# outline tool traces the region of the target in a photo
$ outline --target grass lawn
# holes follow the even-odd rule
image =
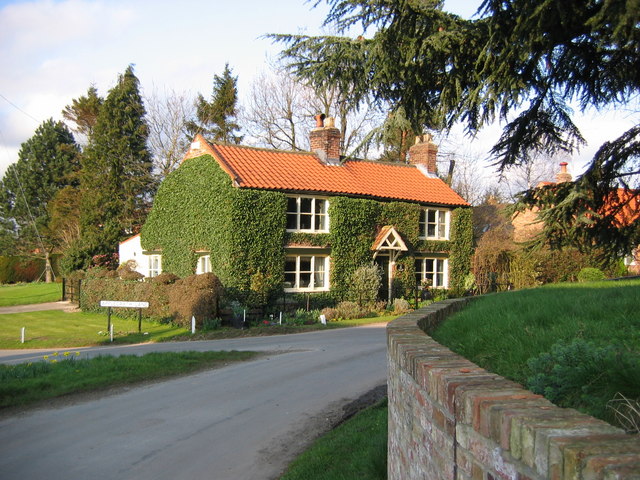
[[[106,313],[102,314],[84,312],[78,313],[71,313],[60,311],[41,311],[0,315],[0,349],[70,348],[83,346],[109,344]],[[208,340],[231,338],[299,333],[335,328],[341,328],[388,322],[397,316],[387,316],[331,322],[326,326],[319,324],[297,326],[293,325],[258,326],[243,330],[227,327],[214,330],[196,332],[193,336],[188,329],[167,324],[161,324],[142,320],[142,333],[138,333],[137,320],[120,318],[112,315],[112,322],[114,326],[114,344],[124,344],[165,341]],[[26,328],[25,343],[20,343],[22,326]]]
[[[0,307],[9,306],[33,304],[60,301],[62,296],[61,283],[45,283],[35,282],[33,283],[11,285],[0,285]]]
[[[107,332],[107,314],[87,313],[71,313],[60,311],[40,311],[0,315],[0,349],[53,348],[68,348],[111,343]],[[125,343],[137,343],[151,341],[158,341],[178,335],[188,333],[186,329],[165,324],[142,321],[142,333],[138,333],[138,325],[137,320],[120,318],[112,315],[111,321],[114,326],[114,344]],[[20,344],[22,327],[26,327],[24,344]]]
[[[290,334],[310,332],[320,330],[343,328],[360,326],[383,323],[387,323],[399,316],[397,315],[385,315],[387,316],[371,317],[356,319],[327,322],[327,326],[317,323],[310,325],[273,325],[265,326],[261,325],[252,327],[247,329],[239,329],[228,327],[224,327],[216,330],[200,331],[193,335],[189,332],[185,332],[174,337],[167,337],[161,340],[175,341],[190,340],[213,340],[217,339]]]
[[[130,355],[117,357],[105,356],[89,359],[75,360],[75,351],[66,351],[34,363],[14,365],[0,365],[0,408],[22,406],[59,396],[82,392],[103,390],[111,387],[190,373],[235,361],[247,360],[256,356],[257,352],[191,352],[169,353],[150,353],[143,356]]]
[[[387,400],[380,403],[363,411],[316,441],[313,445],[293,462],[280,480],[343,480],[362,479],[375,480],[387,478],[386,468],[387,444]]]
[[[570,406],[608,421],[613,421],[613,413],[606,403],[619,392],[632,399],[640,398],[640,280],[627,280],[569,284],[554,284],[532,289],[494,294],[479,298],[462,311],[448,319],[432,335],[434,339],[482,367],[520,383],[563,407]]]

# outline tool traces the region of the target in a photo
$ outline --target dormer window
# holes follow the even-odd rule
[[[450,211],[439,209],[427,208],[422,210],[420,218],[420,238],[431,240],[448,240],[449,238]]]
[[[287,231],[314,232],[328,232],[329,225],[328,212],[328,200],[319,198],[304,196],[288,197],[287,210]]]

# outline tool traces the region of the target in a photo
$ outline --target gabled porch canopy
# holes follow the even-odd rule
[[[372,246],[374,253],[374,261],[379,254],[388,255],[389,259],[387,276],[388,282],[387,288],[388,292],[388,301],[391,303],[393,294],[392,289],[393,280],[395,273],[395,267],[396,261],[401,253],[409,250],[406,244],[396,229],[392,226],[384,226],[378,234]]]
[[[384,226],[378,234],[372,246],[372,250],[374,250],[374,260],[380,252],[389,253],[391,261],[395,261],[400,253],[408,250],[407,246],[398,232],[393,226]]]

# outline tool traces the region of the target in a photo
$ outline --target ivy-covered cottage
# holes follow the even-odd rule
[[[410,164],[345,159],[340,156],[340,132],[329,119],[319,116],[310,136],[312,152],[279,151],[241,146],[212,144],[200,135],[196,136],[180,167],[166,178],[159,189],[151,212],[140,234],[120,244],[121,262],[135,260],[138,271],[148,277],[167,271],[182,276],[213,271],[225,287],[257,292],[332,292],[340,297],[348,291],[351,273],[358,267],[374,261],[382,267],[385,299],[401,295],[428,281],[433,287],[461,290],[472,254],[471,211],[469,205],[435,174],[437,146],[428,138],[419,139],[410,150]]]

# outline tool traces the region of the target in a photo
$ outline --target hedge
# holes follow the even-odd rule
[[[83,310],[99,312],[104,311],[104,307],[100,307],[99,302],[104,300],[149,302],[149,308],[142,310],[144,317],[159,321],[165,321],[188,327],[191,323],[191,317],[195,316],[197,325],[201,326],[208,320],[219,317],[219,307],[222,290],[220,282],[214,274],[191,275],[182,279],[166,274],[143,281],[123,280],[119,278],[117,272],[95,267],[87,271],[82,284],[81,303]],[[137,309],[113,308],[114,313],[125,318],[132,318],[138,315]]]

